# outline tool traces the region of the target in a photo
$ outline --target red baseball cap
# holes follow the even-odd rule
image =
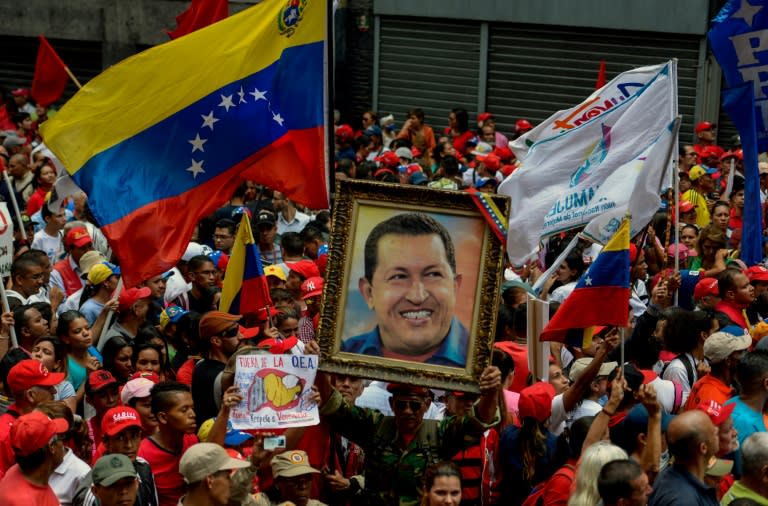
[[[104,415],[101,422],[102,433],[112,436],[129,427],[135,427],[142,428],[140,416],[138,412],[133,408],[126,406],[117,406],[108,410]]]
[[[27,359],[19,362],[10,369],[7,380],[7,384],[12,392],[20,392],[28,389],[34,386],[54,386],[64,381],[66,376],[64,373],[50,372],[40,361],[32,359]]]
[[[312,260],[306,259],[297,262],[291,263],[286,263],[290,270],[295,272],[300,275],[305,279],[321,276],[319,270],[316,264]]]
[[[696,408],[706,413],[710,418],[714,425],[719,426],[730,417],[735,408],[735,404],[729,404],[724,406],[713,400],[701,402]]]
[[[16,97],[17,96],[23,96],[27,97],[30,96],[30,90],[27,88],[16,88],[11,91],[12,96]]]
[[[317,296],[322,294],[323,289],[324,281],[322,277],[315,277],[309,278],[303,282],[301,286],[302,294],[302,299],[304,299]]]
[[[494,115],[492,113],[488,112],[485,112],[478,114],[477,120],[479,124],[483,123],[489,119],[494,119]]]
[[[498,170],[501,166],[501,161],[499,157],[492,153],[484,156],[480,155],[476,157],[476,160],[482,163],[489,169],[494,171]]]
[[[68,231],[65,237],[64,241],[65,247],[81,247],[92,243],[92,240],[86,229],[83,227],[74,227]]]
[[[354,136],[354,132],[350,125],[342,124],[336,128],[335,132],[335,136],[343,140],[351,140]]]
[[[10,439],[13,450],[17,456],[27,456],[44,447],[51,439],[54,435],[66,433],[69,428],[67,420],[60,418],[51,419],[45,414],[39,411],[34,411],[19,417],[12,426],[10,430]]]
[[[120,311],[125,310],[133,306],[138,301],[151,296],[151,289],[147,287],[138,288],[134,287],[122,291],[118,298],[119,308]]]
[[[544,382],[539,382],[525,388],[521,391],[518,406],[520,418],[532,417],[539,422],[544,422],[550,417],[552,408],[552,400],[556,394],[554,387],[550,383]]]
[[[704,296],[709,295],[719,296],[719,291],[718,282],[716,278],[711,278],[707,277],[699,280],[695,286],[693,296],[695,300],[701,300]]]
[[[88,391],[92,392],[96,392],[112,385],[118,385],[117,381],[111,373],[106,370],[100,369],[90,373],[87,379],[86,386]]]
[[[252,327],[248,328],[241,325],[240,328],[240,333],[242,336],[241,340],[247,340],[252,339],[256,337],[260,334],[260,327]]]
[[[386,167],[394,168],[400,166],[400,159],[393,151],[388,151],[373,159],[377,162]]]
[[[296,336],[290,336],[290,337],[280,340],[272,338],[264,340],[258,343],[257,347],[261,349],[267,349],[272,354],[285,354],[300,342]]]
[[[704,131],[711,130],[716,128],[716,124],[714,124],[708,121],[702,121],[697,124],[695,128],[695,133],[699,133]]]
[[[402,395],[406,396],[410,395],[422,397],[426,397],[429,396],[429,389],[425,387],[405,384],[399,383],[389,383],[387,386],[387,391],[394,395]]]
[[[523,119],[520,119],[516,121],[515,125],[515,131],[518,132],[524,132],[533,129],[533,125],[527,120]]]
[[[686,213],[695,210],[695,206],[690,202],[686,200],[680,200],[679,205],[679,212],[682,213]]]
[[[516,157],[515,156],[511,149],[506,146],[501,147],[496,147],[493,153],[501,159],[501,161],[509,161]]]
[[[755,265],[746,269],[745,273],[749,279],[750,282],[757,281],[768,281],[768,268],[762,265]]]

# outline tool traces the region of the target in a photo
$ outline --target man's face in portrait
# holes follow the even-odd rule
[[[377,246],[377,262],[370,281],[364,277],[359,280],[359,287],[369,308],[375,312],[382,343],[386,349],[396,353],[413,356],[427,353],[438,347],[448,333],[455,310],[456,295],[461,281],[461,275],[455,274],[448,261],[442,239],[436,234],[413,235],[397,234],[384,234],[379,240]]]

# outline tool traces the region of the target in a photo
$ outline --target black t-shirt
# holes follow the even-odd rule
[[[217,377],[225,368],[225,364],[216,360],[204,359],[197,363],[194,369],[192,379],[192,393],[198,429],[206,419],[207,420],[216,416],[218,411],[214,397],[214,384]]]

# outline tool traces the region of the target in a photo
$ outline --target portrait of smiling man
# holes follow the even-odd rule
[[[465,367],[469,340],[467,330],[455,315],[457,293],[463,276],[456,272],[456,258],[454,244],[446,228],[430,216],[422,213],[406,213],[396,215],[376,225],[366,239],[364,249],[364,274],[357,284],[369,310],[375,312],[376,326],[370,331],[342,341],[341,351],[360,354],[456,367]]]

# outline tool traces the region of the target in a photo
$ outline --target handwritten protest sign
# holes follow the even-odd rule
[[[319,414],[317,406],[311,399],[311,390],[317,370],[318,355],[303,355],[297,356],[285,355],[259,354],[237,356],[236,363],[235,384],[239,387],[244,400],[231,411],[230,417],[233,427],[237,429],[258,429],[300,427],[319,424]]]
[[[12,260],[13,262],[13,223],[5,201],[0,204],[0,275],[4,277],[10,275]]]

